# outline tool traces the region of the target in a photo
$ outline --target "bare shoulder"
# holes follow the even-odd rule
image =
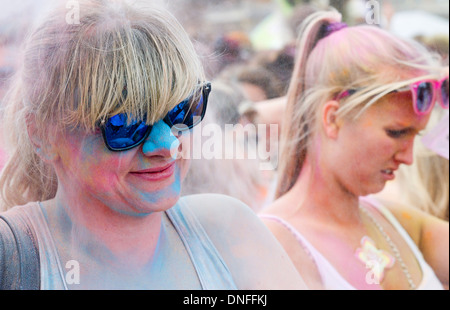
[[[401,205],[385,202],[387,207],[414,241],[420,250],[428,264],[429,264],[444,286],[448,287],[449,279],[449,222],[438,218],[414,207],[406,207]]]
[[[400,224],[408,233],[417,245],[421,237],[420,236],[421,229],[424,213],[416,208],[409,207],[387,200],[378,199],[380,203],[390,211],[395,218]]]
[[[189,206],[205,230],[211,240],[225,261],[239,289],[304,289],[305,285],[283,248],[252,209],[238,200],[227,196],[214,194],[202,194],[182,198]]]
[[[194,195],[183,197],[183,199],[194,213],[205,229],[212,227],[216,229],[223,226],[224,229],[230,229],[230,225],[234,226],[244,222],[248,224],[253,223],[259,225],[259,219],[252,209],[237,199],[225,195],[217,194],[202,194],[198,195]]]
[[[425,232],[432,228],[433,230],[437,230],[448,229],[448,222],[447,222],[425,212],[415,207],[410,206],[406,206],[398,203],[387,200],[377,199],[381,204],[388,209],[399,223],[408,233],[417,245],[419,245],[423,237]]]
[[[244,240],[249,242],[252,241],[258,243],[268,239],[274,241],[275,239],[270,232],[257,215],[252,209],[240,201],[232,197],[218,194],[204,194],[189,196],[183,198],[195,215],[209,236],[213,241],[230,243]]]

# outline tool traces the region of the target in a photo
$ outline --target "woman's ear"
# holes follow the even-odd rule
[[[338,121],[337,112],[339,108],[339,102],[334,100],[330,101],[328,101],[324,106],[322,110],[322,123],[324,130],[325,135],[330,138],[333,139],[337,139],[339,130],[339,126]]]
[[[48,142],[44,141],[39,133],[34,115],[27,117],[26,123],[28,135],[33,146],[35,151],[42,160],[48,163],[55,161],[58,157],[57,153],[52,151],[52,146]]]

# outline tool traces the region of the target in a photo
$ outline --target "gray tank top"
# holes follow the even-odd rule
[[[190,257],[199,279],[202,289],[207,290],[236,290],[237,288],[233,280],[230,272],[224,261],[205,231],[184,200],[182,198],[177,205],[165,212],[167,215],[181,239]],[[65,278],[65,274],[58,255],[54,241],[39,203],[31,203],[25,206],[16,207],[8,212],[18,212],[30,222],[35,233],[39,248],[40,270],[40,289],[45,290],[68,290]]]

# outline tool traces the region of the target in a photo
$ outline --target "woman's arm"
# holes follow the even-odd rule
[[[423,254],[425,259],[433,269],[443,285],[447,288],[449,287],[449,222],[444,221],[435,217],[425,214],[423,220],[421,232],[421,239],[419,245],[419,247]]]
[[[449,223],[420,210],[412,208],[395,206],[389,208],[396,218],[416,243],[416,244],[422,253],[425,259],[445,287],[448,287],[449,283]]]

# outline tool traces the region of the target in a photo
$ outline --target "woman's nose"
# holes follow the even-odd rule
[[[401,149],[396,154],[395,158],[399,163],[408,165],[412,165],[414,161],[414,138],[404,142]]]
[[[161,120],[154,124],[151,132],[149,136],[145,141],[143,145],[143,153],[148,156],[156,155],[168,157],[169,156],[176,160],[179,150],[180,143],[178,139],[172,132],[170,126],[166,124],[163,120]]]

